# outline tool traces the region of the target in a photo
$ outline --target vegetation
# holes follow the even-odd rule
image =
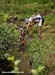
[[[53,9],[54,11],[55,5],[55,0],[47,0],[49,1],[45,0],[26,0],[28,1],[24,0],[23,1],[21,0],[11,0],[13,1],[9,0],[7,0],[3,1],[5,0],[0,0],[0,15],[1,17],[0,18],[6,16],[4,15],[9,15],[7,16],[12,15],[16,15],[20,18],[24,17],[28,17],[34,13],[36,12],[40,12],[46,14],[47,14],[48,11],[48,13],[51,12]]]
[[[5,59],[5,56],[6,58],[7,59],[11,59],[7,57],[6,56],[4,55],[9,54],[9,56],[14,56],[15,60],[11,62],[14,64],[14,61],[17,59],[18,61],[18,65],[20,61],[19,62],[18,56],[19,44],[18,46],[17,41],[19,37],[19,32],[17,28],[17,24],[8,24],[7,21],[6,23],[8,17],[13,16],[17,16],[19,18],[23,18],[30,17],[33,13],[38,12],[36,13],[40,12],[43,16],[44,15],[45,22],[44,23],[42,29],[43,29],[42,34],[42,38],[41,42],[38,38],[38,35],[36,26],[35,25],[32,29],[33,34],[33,38],[30,42],[30,39],[27,39],[27,44],[28,46],[25,51],[27,52],[25,53],[29,56],[27,57],[31,57],[28,59],[32,62],[32,66],[31,71],[33,74],[34,75],[50,75],[51,72],[53,74],[51,75],[55,75],[54,73],[55,69],[55,0],[0,0],[0,59],[3,60]],[[14,65],[12,65],[13,67],[13,69],[11,70],[17,70],[17,64],[15,67],[15,69],[14,69]],[[23,23],[18,23],[18,24],[22,24]],[[2,70],[0,67],[0,71]],[[18,69],[19,71],[19,68]]]

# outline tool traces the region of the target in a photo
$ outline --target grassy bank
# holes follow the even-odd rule
[[[3,52],[5,50],[7,51],[7,49],[10,50],[10,53],[14,55],[16,60],[17,57],[18,59],[18,49],[19,49],[17,44],[16,46],[16,42],[18,43],[17,41],[19,36],[19,32],[16,27],[17,27],[15,23],[15,25],[11,24],[12,25],[5,23],[8,17],[11,16],[18,16],[18,18],[30,17],[33,13],[37,12],[37,13],[39,12],[43,14],[45,21],[42,27],[42,38],[41,42],[38,38],[37,28],[35,25],[32,29],[33,34],[33,38],[32,40],[28,39],[27,40],[28,48],[27,46],[25,53],[26,51],[26,55],[30,56],[30,59],[34,59],[32,61],[33,64],[31,69],[32,69],[36,70],[33,72],[36,72],[32,75],[48,75],[48,73],[52,72],[53,69],[55,72],[55,0],[0,0],[0,24],[1,22],[0,27],[0,36],[1,34],[0,39],[0,46],[2,46],[1,49],[2,47],[1,51]],[[48,67],[46,71],[46,69],[45,65],[46,66]],[[42,70],[41,70],[43,67],[44,65],[44,69]],[[52,73],[52,75],[55,75],[55,74]],[[5,49],[3,48],[4,45]],[[0,51],[1,55],[2,55],[2,54]],[[7,46],[8,44],[8,48]],[[33,56],[32,54],[33,52]],[[10,49],[11,47],[11,50]]]

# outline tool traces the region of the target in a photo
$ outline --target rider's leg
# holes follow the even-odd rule
[[[29,37],[32,37],[32,27],[34,23],[35,22],[28,22],[27,29]]]
[[[29,32],[30,24],[30,22],[28,22],[27,27],[27,32]]]

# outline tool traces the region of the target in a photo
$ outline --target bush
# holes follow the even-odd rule
[[[1,56],[4,52],[6,52],[10,49],[14,49],[15,51],[15,46],[17,45],[15,45],[18,38],[19,33],[18,32],[15,25],[4,24],[0,24],[0,58]]]

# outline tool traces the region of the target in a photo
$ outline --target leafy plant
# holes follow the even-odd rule
[[[7,51],[10,49],[15,49],[15,45],[18,38],[19,33],[18,32],[15,25],[4,24],[0,24],[0,57],[2,57],[3,53],[9,52]]]

